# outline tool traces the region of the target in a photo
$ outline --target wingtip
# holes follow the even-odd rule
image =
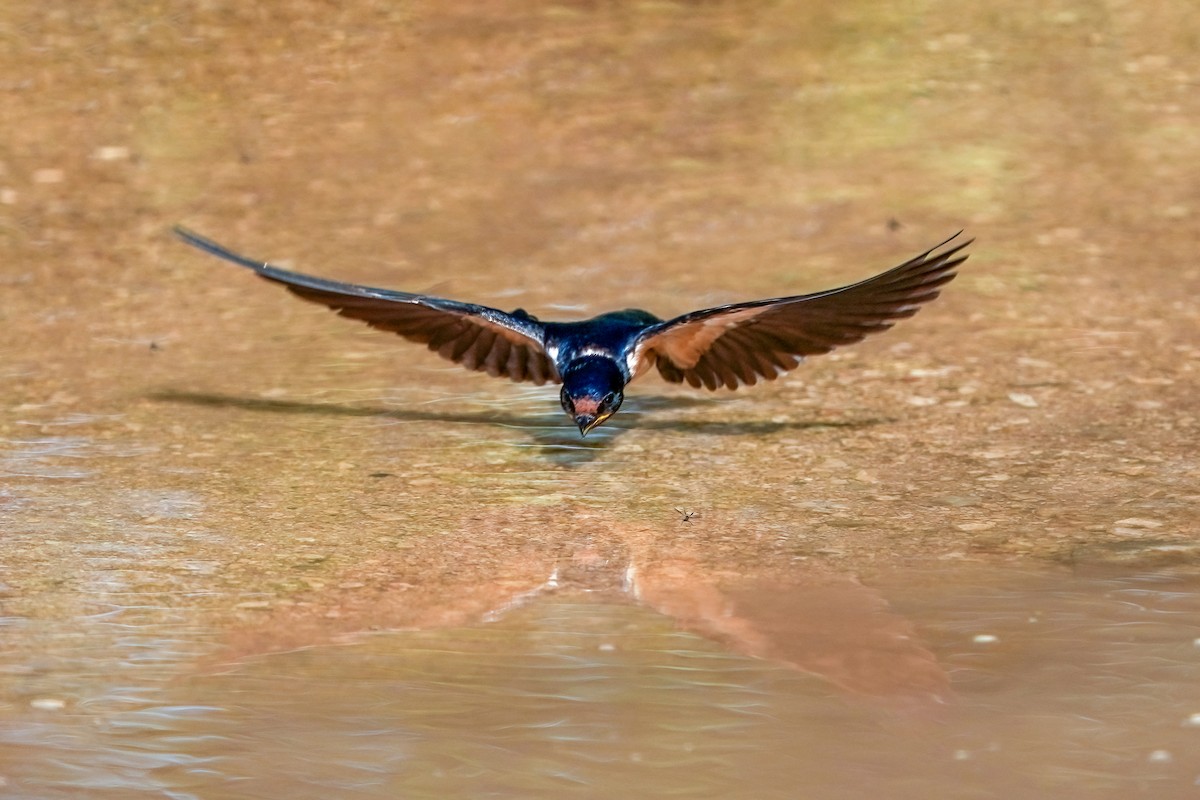
[[[261,272],[270,265],[266,262],[253,259],[234,252],[212,240],[193,231],[179,224],[174,224],[170,230],[175,236],[186,244],[209,254],[228,261]]]
[[[929,250],[929,252],[933,252],[953,242],[965,233],[965,229],[959,229],[959,230]],[[975,236],[960,242],[956,242],[955,249],[960,249],[972,244],[975,240]]]
[[[970,254],[963,251],[976,241],[974,237],[961,241],[955,241],[965,232],[961,230],[921,255],[921,260],[928,262],[938,262],[942,269],[953,269],[966,260]],[[948,249],[943,249],[952,242],[953,246]]]
[[[181,224],[176,224],[171,227],[171,231],[174,236],[184,242],[193,246],[201,247],[205,249],[220,248],[214,241],[188,228]]]

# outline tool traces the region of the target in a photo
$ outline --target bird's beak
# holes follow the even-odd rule
[[[582,436],[586,436],[591,430],[603,422],[606,417],[602,417],[589,414],[581,414],[574,417],[576,423]]]

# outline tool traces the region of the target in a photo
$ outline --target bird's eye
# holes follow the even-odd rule
[[[600,403],[605,406],[611,406],[615,401],[615,394],[610,392],[603,397]]]

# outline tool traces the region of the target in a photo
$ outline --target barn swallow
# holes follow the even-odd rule
[[[178,225],[174,230],[180,239],[196,248],[253,270],[259,277],[280,284],[303,299],[330,307],[341,315],[405,337],[466,368],[519,381],[561,383],[560,404],[584,436],[619,410],[627,384],[654,366],[665,380],[713,390],[755,384],[759,379],[772,380],[797,366],[807,356],[823,354],[888,328],[936,297],[967,257],[961,253],[973,240],[950,245],[962,232],[895,268],[857,283],[821,292],[715,306],[665,320],[638,308],[610,312],[579,322],[543,322],[520,308],[512,312],[442,298],[333,281],[286,270],[238,254]]]

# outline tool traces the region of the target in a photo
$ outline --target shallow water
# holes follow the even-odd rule
[[[872,578],[877,590],[846,582],[819,587],[738,580],[723,597],[721,642],[678,627],[681,620],[571,583],[520,602],[486,624],[427,632],[363,634],[342,643],[259,657],[179,678],[188,648],[131,609],[95,620],[84,651],[68,662],[9,677],[25,689],[9,704],[5,774],[10,797],[285,797],[608,796],[634,784],[642,796],[927,797],[948,792],[960,797],[1186,797],[1200,779],[1200,688],[1195,680],[1200,659],[1200,582],[1194,572],[1145,573],[1118,577],[977,567],[883,573]],[[105,638],[125,658],[106,671],[88,657]],[[753,658],[739,652],[757,648],[770,657]]]
[[[608,796],[637,784],[645,797],[1192,797],[1200,774],[1196,692],[1200,354],[1195,313],[1200,172],[1200,20],[1189,4],[1007,0],[978,7],[942,2],[365,3],[342,9],[289,0],[264,6],[93,3],[86,18],[50,6],[0,9],[0,66],[7,118],[0,170],[0,794],[17,797]],[[582,441],[559,409],[555,392],[470,375],[409,344],[349,323],[177,243],[168,230],[179,222],[256,256],[334,278],[439,294],[567,319],[637,304],[665,316],[712,304],[827,288],[884,270],[963,228],[978,239],[962,275],[912,321],[752,390],[706,394],[641,378],[613,421]]]

